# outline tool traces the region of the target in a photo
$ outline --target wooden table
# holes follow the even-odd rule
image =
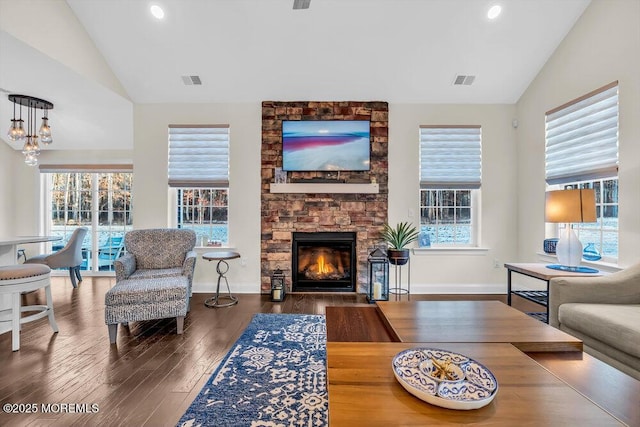
[[[522,351],[530,352],[547,351],[582,351],[582,341],[560,330],[550,327],[499,301],[436,301],[390,302],[379,301],[377,304],[382,315],[395,335],[403,342],[465,342],[488,343],[510,343]]]
[[[378,306],[326,307],[329,398],[329,410],[331,425],[399,425],[486,423],[496,425],[563,425],[561,421],[547,419],[545,413],[555,413],[564,403],[565,390],[570,395],[569,400],[582,408],[586,402],[594,402],[588,412],[600,407],[614,416],[601,421],[602,413],[592,420],[583,420],[579,414],[567,421],[565,409],[560,409],[558,420],[565,420],[564,425],[605,425],[619,420],[630,426],[640,426],[640,382],[581,351],[549,351],[559,347],[576,348],[571,341],[561,345],[564,335],[547,334],[555,329],[497,301],[418,301],[414,302],[378,302]],[[396,381],[391,368],[391,358],[404,348],[428,346],[458,351],[477,359],[491,369],[498,378],[500,389],[495,401],[485,408],[472,411],[454,411],[437,408],[424,409],[430,406],[409,394]],[[530,383],[514,383],[509,379],[503,387],[502,370],[508,368],[492,360],[494,352],[503,351],[506,345],[513,368],[522,364],[530,372],[547,372]],[[498,336],[481,332],[482,327],[493,328],[498,326],[504,331],[501,339],[516,337],[515,345],[535,349],[525,354],[505,342],[478,342],[482,336]],[[458,339],[472,342],[446,342],[446,338],[429,326],[428,321],[436,322],[441,330],[460,332]],[[507,330],[523,328],[522,319],[526,319],[525,339]],[[399,342],[420,337],[436,337],[427,343]],[[532,392],[536,397],[528,405],[520,398]],[[468,319],[478,315],[475,326]],[[517,360],[511,359],[513,351],[520,355]],[[504,413],[503,405],[515,407]],[[508,379],[514,372],[503,371]],[[531,412],[541,412],[534,419]],[[492,404],[500,406],[491,410]],[[365,395],[366,399],[355,397]]]
[[[350,343],[328,342],[327,347],[329,409],[329,424],[333,427],[339,426],[460,425],[472,424],[478,425],[587,426],[618,426],[622,423],[518,350],[509,344],[457,343]],[[482,408],[470,411],[460,411],[445,409],[425,403],[407,392],[395,378],[391,367],[392,359],[398,352],[411,347],[428,347],[443,348],[470,356],[487,366],[494,374],[499,384],[498,392],[493,402]]]
[[[507,304],[511,306],[511,299],[512,293],[545,307],[545,312],[542,317],[548,324],[548,303],[549,283],[551,279],[555,277],[596,276],[600,276],[606,273],[601,272],[593,273],[584,273],[551,269],[546,267],[547,264],[537,263],[505,263],[504,265],[507,270]],[[530,277],[542,280],[546,282],[546,291],[516,291],[512,289],[512,272],[515,272]]]

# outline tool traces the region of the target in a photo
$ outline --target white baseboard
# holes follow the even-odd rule
[[[411,293],[414,294],[506,294],[507,288],[506,283],[490,284],[415,284],[411,283]]]
[[[254,282],[248,283],[244,283],[230,282],[229,285],[232,294],[237,293],[261,293],[260,286]],[[210,294],[215,293],[217,285],[217,281],[215,282],[194,282],[192,286],[192,293],[206,293]],[[220,292],[227,292],[226,284],[222,280],[220,287]]]
[[[496,284],[411,284],[411,294],[506,294],[506,283],[500,283]],[[231,293],[261,293],[260,286],[253,283],[230,283]],[[214,293],[216,289],[216,283],[212,282],[201,282],[193,284],[193,293]],[[226,285],[221,282],[221,291],[226,291]]]

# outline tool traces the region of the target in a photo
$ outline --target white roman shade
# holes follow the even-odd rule
[[[420,126],[420,186],[424,189],[478,189],[481,185],[481,126]]]
[[[169,125],[169,165],[168,169],[169,187],[198,187],[225,188],[229,186],[229,125]]]
[[[546,113],[546,153],[545,160],[546,180],[548,184],[559,184],[617,176],[618,164],[618,83],[617,81]]]

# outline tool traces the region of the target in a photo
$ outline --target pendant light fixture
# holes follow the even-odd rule
[[[39,137],[43,144],[48,145],[53,142],[51,128],[48,122],[48,110],[53,109],[53,105],[51,102],[38,98],[26,95],[11,94],[7,97],[14,105],[13,119],[11,121],[11,126],[7,134],[10,141],[15,142],[20,142],[24,141],[22,152],[25,157],[25,163],[30,166],[34,166],[38,164],[38,157],[40,153]],[[37,130],[36,118],[37,110],[43,110],[42,122],[38,131]],[[27,126],[25,131],[22,116],[22,106],[27,107]],[[16,104],[19,104],[19,118],[16,120]]]

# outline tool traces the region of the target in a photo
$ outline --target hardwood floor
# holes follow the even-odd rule
[[[21,349],[17,352],[11,352],[11,333],[0,334],[0,403],[11,404],[17,413],[0,412],[0,426],[80,426],[84,425],[161,426],[174,426],[255,313],[283,313],[324,314],[326,306],[366,304],[365,295],[345,294],[289,294],[283,303],[271,303],[267,295],[238,294],[239,304],[228,308],[210,309],[202,305],[209,294],[193,294],[190,312],[185,320],[184,334],[177,336],[175,319],[133,323],[130,329],[119,327],[117,346],[110,346],[104,318],[104,295],[114,282],[113,278],[87,278],[74,290],[68,277],[54,277],[52,286],[56,319],[61,332],[54,334],[45,319],[24,325],[21,334]],[[412,295],[410,300],[467,299],[493,299],[506,301],[506,295]],[[24,297],[30,305],[44,300],[44,292],[34,292]],[[524,301],[514,301],[515,306],[525,310],[536,309]],[[405,301],[408,296],[391,296]]]

